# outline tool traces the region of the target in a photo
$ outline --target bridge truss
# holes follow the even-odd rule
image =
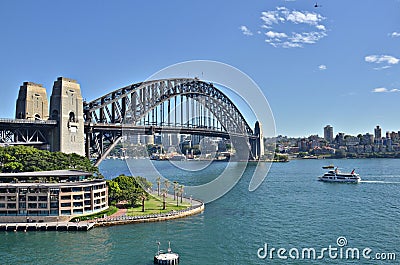
[[[44,120],[9,119],[8,119],[0,119],[0,146],[15,145],[32,145],[41,146],[49,144],[48,140],[50,136],[51,131],[57,126],[57,121],[49,120],[44,121]]]
[[[153,80],[134,84],[121,88],[90,102],[84,102],[84,110],[86,145],[86,153],[88,157],[96,157],[98,161],[104,159],[111,150],[122,138],[123,130],[133,134],[177,133],[201,135],[226,138],[239,137],[248,139],[254,138],[253,131],[233,102],[221,91],[212,84],[197,79],[182,78],[174,79]]]

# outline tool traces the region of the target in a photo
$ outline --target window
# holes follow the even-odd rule
[[[75,117],[75,113],[74,112],[70,112],[69,115],[69,121],[71,122],[75,122],[76,121]]]
[[[35,203],[28,203],[28,208],[32,209],[33,207],[34,209],[37,208],[37,204]]]
[[[83,196],[81,195],[74,195],[73,198],[75,200],[82,200],[83,198]]]
[[[83,202],[74,202],[73,205],[75,207],[83,207]]]
[[[37,197],[35,196],[28,196],[28,201],[37,201]]]
[[[40,201],[47,201],[47,196],[39,196],[38,199]]]
[[[38,207],[39,206],[38,208],[45,209],[47,208],[47,203],[39,203]]]
[[[16,209],[16,203],[8,203],[7,206],[8,209]]]
[[[71,211],[69,210],[62,210],[61,213],[61,215],[71,215]]]

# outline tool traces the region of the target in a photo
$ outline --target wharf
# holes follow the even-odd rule
[[[86,222],[45,222],[41,223],[0,223],[0,231],[13,231],[15,232],[20,231],[24,232],[31,231],[88,231],[94,227],[94,223]]]

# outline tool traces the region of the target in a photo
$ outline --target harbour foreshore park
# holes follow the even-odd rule
[[[50,171],[44,171],[9,173],[0,173],[0,230],[7,231],[72,230],[88,230],[93,227],[142,222],[153,222],[179,218],[202,212],[205,205],[200,201],[183,197],[184,187],[175,182],[171,184],[167,181],[158,183],[157,191],[151,191],[151,184],[142,178],[136,177],[120,176],[113,180],[107,181],[91,173],[78,170],[54,170]],[[168,186],[175,186],[173,197],[168,192]],[[125,191],[118,186],[118,179],[125,183]],[[144,190],[139,184],[139,180],[146,182]]]
[[[90,147],[85,145],[84,118],[83,102],[79,85],[75,80],[59,77],[54,84],[49,106],[45,89],[42,85],[31,82],[24,82],[20,88],[16,106],[15,119],[0,119],[0,154],[0,230],[11,231],[50,230],[87,230],[96,226],[169,220],[199,213],[204,210],[204,204],[194,198],[185,198],[184,185],[159,178],[156,184],[139,177],[119,176],[112,180],[105,180],[88,156]]]

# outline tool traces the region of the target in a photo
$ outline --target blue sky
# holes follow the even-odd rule
[[[330,1],[318,1],[318,7],[314,7],[315,1],[294,0],[258,1],[49,1],[0,1],[0,35],[0,88],[4,95],[0,102],[0,117],[13,117],[19,87],[25,80],[43,84],[50,95],[53,82],[59,75],[75,79],[81,84],[84,99],[91,100],[120,87],[144,80],[157,71],[172,64],[190,60],[213,60],[232,65],[249,75],[262,89],[269,102],[275,117],[277,133],[291,136],[322,135],[324,125],[331,124],[334,128],[334,133],[341,132],[352,134],[371,132],[376,125],[380,125],[384,131],[400,130],[399,108],[400,88],[400,0]]]

